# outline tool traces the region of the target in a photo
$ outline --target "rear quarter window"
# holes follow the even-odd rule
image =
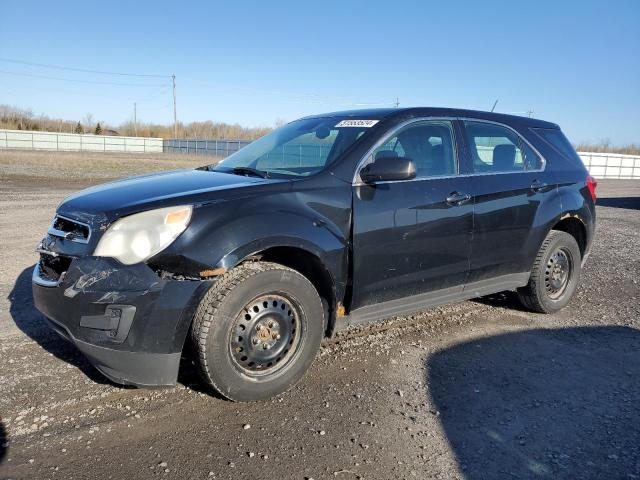
[[[581,166],[584,165],[581,159],[569,141],[560,129],[553,129],[533,128],[532,130],[548,144],[559,153],[569,160],[574,162]]]

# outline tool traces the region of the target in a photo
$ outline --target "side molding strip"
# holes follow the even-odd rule
[[[530,271],[521,273],[504,275],[490,279],[478,281],[467,285],[447,288],[413,296],[370,305],[354,310],[350,315],[338,318],[336,324],[336,331],[352,326],[370,322],[383,320],[395,316],[407,314],[445,304],[458,302],[507,290],[512,290],[526,285],[529,281]]]

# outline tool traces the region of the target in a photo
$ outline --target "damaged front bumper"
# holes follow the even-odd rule
[[[140,386],[170,386],[176,383],[182,348],[192,319],[198,304],[212,282],[206,281],[162,278],[146,264],[124,265],[112,258],[82,257],[71,259],[67,270],[55,280],[47,275],[41,260],[33,269],[33,295],[36,308],[44,314],[55,331],[73,343],[101,373],[116,383]]]

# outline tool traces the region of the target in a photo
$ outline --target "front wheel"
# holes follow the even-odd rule
[[[581,270],[581,255],[579,247],[573,236],[565,232],[559,231],[551,231],[544,240],[534,263],[529,282],[525,287],[518,289],[518,295],[521,302],[526,308],[542,313],[552,313],[559,310],[568,304],[572,297],[579,281]]]
[[[309,280],[296,271],[275,263],[261,262],[249,262],[235,268],[217,280],[202,301],[196,313],[192,330],[192,340],[196,347],[201,372],[208,383],[223,396],[233,401],[253,401],[267,399],[286,390],[300,379],[313,361],[322,340],[324,328],[324,310],[322,302],[316,290]]]

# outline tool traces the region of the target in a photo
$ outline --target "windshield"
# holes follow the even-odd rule
[[[339,117],[325,117],[298,120],[281,127],[253,142],[209,169],[220,172],[246,174],[248,169],[260,172],[269,177],[304,177],[316,173],[332,163],[362,136],[366,130],[377,123],[375,120],[356,120]]]

